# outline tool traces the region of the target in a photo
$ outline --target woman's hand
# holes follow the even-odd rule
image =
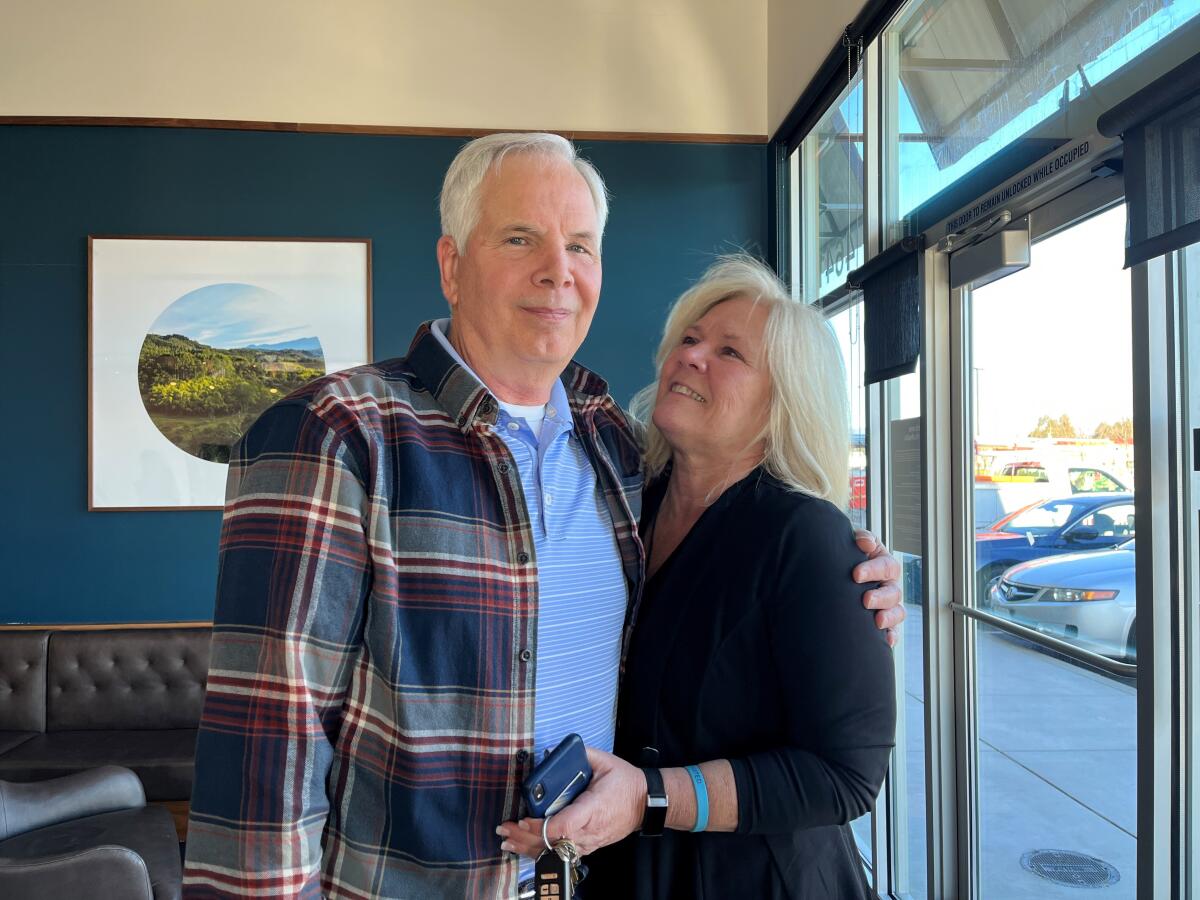
[[[567,807],[550,817],[546,832],[551,843],[564,838],[571,840],[583,856],[622,839],[640,827],[646,803],[647,788],[645,776],[640,769],[611,754],[589,747],[586,753],[594,775],[587,789]],[[503,839],[501,850],[535,858],[547,848],[542,839],[542,820],[527,818],[518,822],[507,822],[497,827],[497,832]]]

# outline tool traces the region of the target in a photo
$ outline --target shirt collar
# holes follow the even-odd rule
[[[556,379],[552,387],[546,415],[565,424],[567,431],[573,426],[568,397],[561,379]],[[450,342],[447,334],[451,323],[451,318],[434,319],[430,324],[430,330],[441,346],[450,354],[452,359],[477,381],[486,388],[482,380],[465,361]]]
[[[431,332],[438,342],[449,354],[454,362],[460,366],[478,382],[483,385],[482,380],[464,360],[450,342],[447,335],[451,319],[447,318],[432,320],[429,324]]]
[[[453,418],[460,429],[467,430],[478,420],[493,426],[496,422],[498,405],[496,400],[445,337],[444,329],[449,319],[426,321],[417,329],[407,355],[409,365],[444,410]],[[570,422],[574,415],[589,416],[603,403],[608,393],[607,381],[572,360],[552,388],[551,404],[562,419]]]

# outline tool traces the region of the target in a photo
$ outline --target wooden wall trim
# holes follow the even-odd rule
[[[151,804],[162,806],[169,811],[173,819],[179,842],[185,844],[187,835],[188,817],[190,809],[190,800],[177,800],[173,801],[147,801]]]
[[[306,123],[231,120],[136,117],[65,116],[0,116],[0,125],[140,127],[213,129],[302,133],[389,135],[474,138],[505,130],[438,127]],[[764,134],[729,134],[581,131],[555,130],[573,141],[606,141],[735,144],[766,144],[769,138]],[[518,131],[529,131],[533,129],[512,129]]]
[[[177,629],[211,629],[213,623],[209,621],[183,621],[179,622],[140,622],[118,623],[65,623],[21,624],[0,624],[0,632],[9,631],[38,631],[42,630],[61,631],[96,631],[100,630],[172,628]]]

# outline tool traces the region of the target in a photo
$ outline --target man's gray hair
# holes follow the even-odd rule
[[[559,135],[547,133],[498,133],[476,139],[465,145],[454,158],[445,176],[439,200],[442,234],[452,238],[460,254],[465,253],[468,240],[481,215],[480,202],[481,186],[488,172],[510,153],[534,153],[571,162],[584,179],[592,195],[596,212],[597,244],[601,242],[608,212],[607,190],[601,177],[595,168],[578,154],[573,144]]]

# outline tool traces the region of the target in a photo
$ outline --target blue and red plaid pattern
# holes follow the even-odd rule
[[[532,764],[535,660],[522,661],[521,649],[536,646],[538,595],[534,542],[516,464],[494,431],[496,400],[446,354],[426,325],[419,329],[407,356],[326,376],[269,408],[235,448],[230,463],[208,689],[200,730],[185,865],[186,897],[505,898],[515,896],[517,859],[501,854],[495,826],[520,814],[519,785]],[[642,585],[645,555],[635,530],[643,478],[637,439],[601,379],[574,363],[563,374],[573,417],[613,520],[631,599],[625,642]]]

